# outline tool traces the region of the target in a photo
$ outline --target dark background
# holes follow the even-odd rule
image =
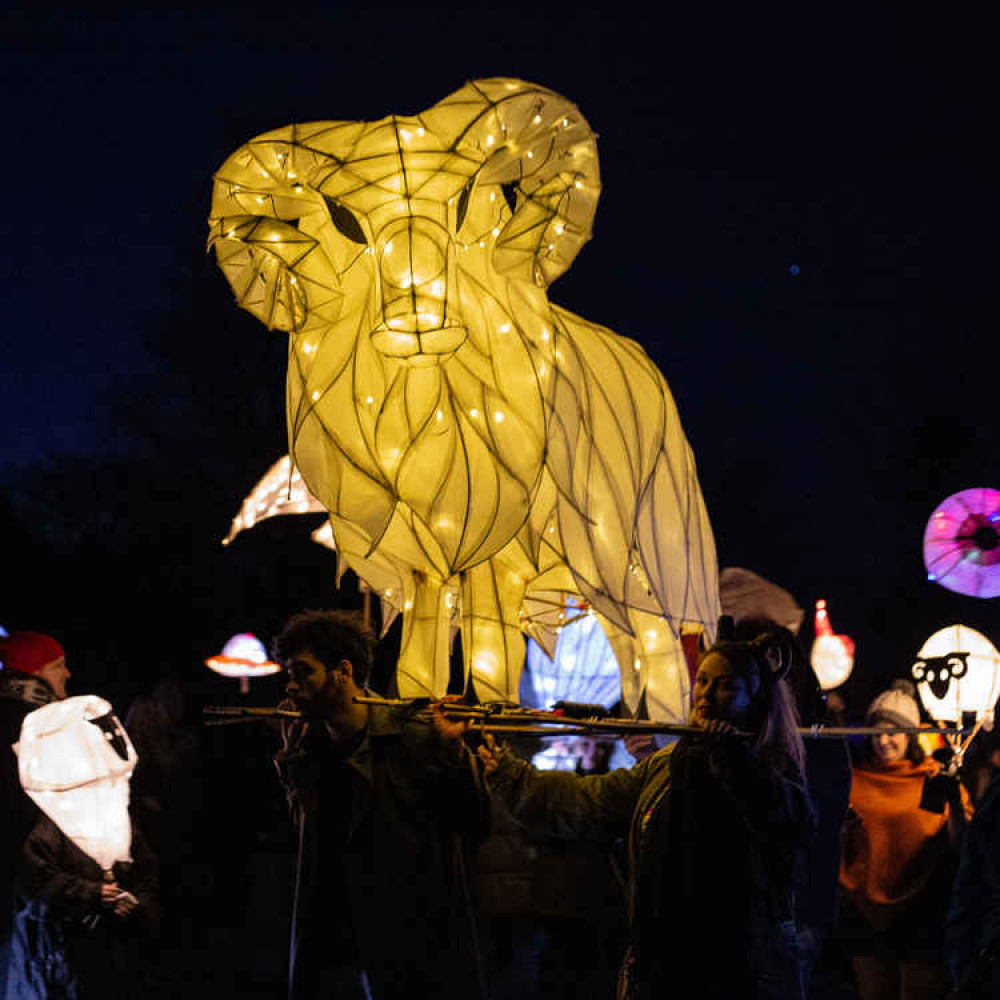
[[[236,11],[191,16],[133,12],[101,16],[8,13],[0,19],[4,144],[4,329],[0,344],[0,624],[52,632],[66,645],[77,691],[100,690],[121,705],[169,672],[179,676],[195,700],[235,698],[235,683],[215,679],[200,664],[237,630],[269,637],[299,607],[359,603],[352,575],[334,592],[334,558],[307,538],[320,518],[277,518],[220,547],[243,495],[286,449],[283,407],[284,339],[241,312],[204,246],[211,174],[229,153],[257,133],[295,121],[374,118],[423,110],[473,77],[507,74],[540,82],[573,100],[598,132],[604,189],[592,241],[550,294],[554,302],[639,341],[667,375],[696,457],[722,564],[748,567],[789,589],[806,609],[826,597],[835,628],[858,641],[857,666],[845,692],[855,714],[890,677],[904,675],[924,638],[941,626],[962,620],[998,640],[997,604],[953,594],[925,580],[920,541],[930,511],[952,491],[1000,484],[996,447],[994,258],[995,74],[985,56],[985,26],[971,19],[793,11],[735,15],[719,8],[696,20],[608,5],[605,13],[467,10],[412,13],[274,7],[268,16]],[[277,698],[277,682],[262,681],[250,700]]]

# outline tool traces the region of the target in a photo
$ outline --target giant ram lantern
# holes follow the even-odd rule
[[[526,634],[546,631],[534,615],[585,602],[605,627],[621,668],[625,701],[635,709],[645,689],[648,708],[674,720],[685,715],[690,687],[679,644],[682,627],[712,629],[719,612],[714,544],[692,457],[665,379],[638,345],[550,303],[546,291],[588,240],[600,186],[595,137],[575,105],[544,87],[503,78],[474,81],[422,113],[367,122],[330,121],[288,126],[254,138],[228,158],[215,175],[209,242],[241,305],[268,326],[290,333],[286,408],[291,456],[309,490],[329,512],[335,545],[344,561],[381,594],[396,586],[405,624],[396,681],[401,695],[443,694],[448,684],[449,621],[458,609],[464,661],[479,698],[516,698]]]

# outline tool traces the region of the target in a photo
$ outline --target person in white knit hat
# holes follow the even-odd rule
[[[907,681],[897,681],[870,703],[864,721],[885,731],[869,738],[852,774],[849,821],[846,825],[840,883],[843,890],[839,932],[846,951],[852,956],[860,1000],[930,1000],[944,996],[950,982],[942,955],[943,921],[949,899],[958,837],[972,807],[959,781],[943,773],[939,762],[925,756],[915,733],[892,732],[893,728],[921,726],[920,713],[913,686]]]
[[[899,680],[888,690],[881,693],[870,703],[865,716],[865,726],[879,726],[887,731],[870,738],[871,752],[877,760],[884,764],[894,763],[905,758],[916,764],[923,759],[924,754],[915,733],[895,733],[891,731],[892,727],[917,727],[921,724],[920,713],[913,685],[906,680]]]

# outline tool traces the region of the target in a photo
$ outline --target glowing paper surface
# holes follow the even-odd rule
[[[107,870],[117,861],[130,861],[131,827],[128,813],[129,780],[138,758],[127,734],[106,700],[90,695],[69,698],[40,707],[25,717],[16,749],[20,781],[26,793],[69,839]]]
[[[988,598],[1000,596],[1000,491],[983,488],[963,490],[949,497],[936,508],[929,519],[924,533],[923,550],[928,579],[950,590],[970,596]]]
[[[951,723],[961,723],[963,713],[973,713],[991,728],[996,703],[1000,693],[1000,654],[988,638],[975,630],[963,625],[953,625],[937,631],[925,641],[912,668],[920,698],[929,715],[936,720]]]
[[[503,78],[474,81],[419,115],[293,125],[256,137],[230,156],[215,175],[209,241],[240,305],[270,327],[290,333],[286,410],[292,459],[308,489],[328,509],[336,549],[353,570],[404,613],[404,635],[396,682],[402,695],[442,694],[448,683],[449,622],[460,614],[464,661],[480,698],[516,698],[526,632],[551,652],[558,626],[550,612],[568,601],[584,601],[605,628],[622,670],[623,696],[632,708],[646,689],[650,712],[671,720],[685,718],[689,684],[678,637],[682,624],[713,630],[719,609],[714,544],[692,457],[665,379],[637,344],[551,304],[546,291],[588,240],[600,184],[594,133],[572,103],[541,86]]]

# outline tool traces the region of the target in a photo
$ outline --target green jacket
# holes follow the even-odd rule
[[[563,838],[608,841],[627,837],[629,861],[629,908],[633,953],[630,959],[639,966],[632,974],[639,986],[626,995],[643,996],[657,987],[649,980],[673,962],[682,969],[687,955],[670,953],[687,939],[685,922],[726,904],[726,899],[706,900],[678,891],[676,899],[661,899],[688,864],[688,851],[695,852],[699,816],[684,817],[686,825],[697,832],[687,840],[679,839],[668,849],[678,854],[669,858],[657,818],[670,802],[675,743],[629,768],[584,778],[568,772],[543,772],[509,755],[502,755],[489,783],[517,820],[534,832]],[[706,837],[737,845],[748,864],[731,874],[750,906],[746,937],[747,963],[758,989],[748,995],[794,998],[797,979],[794,914],[794,877],[801,847],[812,832],[812,811],[803,781],[791,765],[774,765],[742,740],[729,738],[714,742],[688,741],[682,745],[703,755],[710,781],[736,819],[732,829],[703,831]]]

